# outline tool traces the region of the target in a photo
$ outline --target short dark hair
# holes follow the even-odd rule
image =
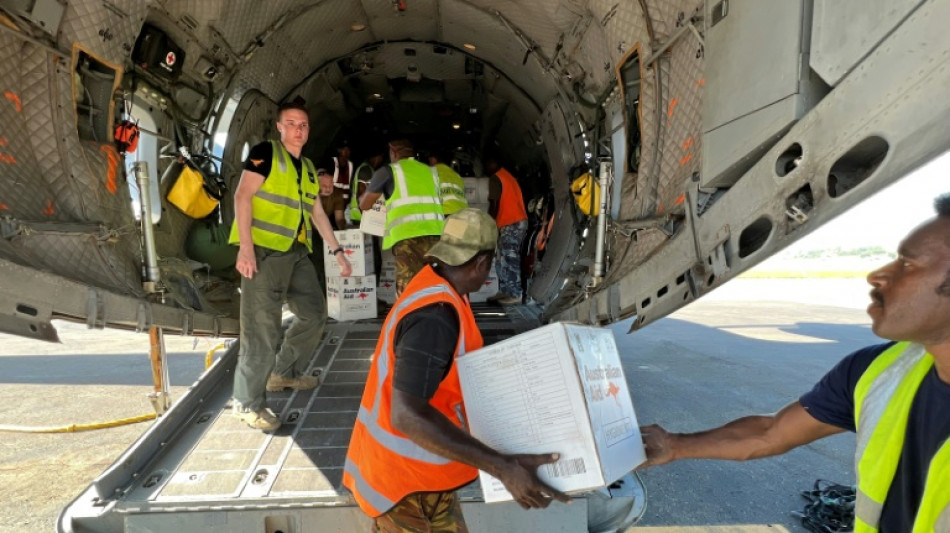
[[[934,201],[934,207],[938,217],[945,217],[950,218],[950,193],[944,193],[944,194],[937,196]],[[942,283],[937,289],[937,293],[943,296],[950,297],[950,272],[949,270]]]
[[[412,157],[414,154],[413,144],[408,139],[402,138],[389,141],[389,148],[399,156],[403,158],[408,157]]]
[[[278,117],[278,121],[282,116],[283,112],[289,110],[298,110],[303,112],[309,116],[309,113],[306,108],[303,101],[298,99],[288,102],[283,103],[279,106]]]
[[[950,193],[944,193],[944,194],[937,196],[934,201],[934,207],[936,212],[938,216],[945,217],[950,217]]]

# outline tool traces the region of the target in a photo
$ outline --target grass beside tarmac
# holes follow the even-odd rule
[[[841,279],[864,278],[868,275],[869,271],[847,270],[848,271],[828,270],[751,270],[743,273],[738,276],[739,278],[752,279]]]

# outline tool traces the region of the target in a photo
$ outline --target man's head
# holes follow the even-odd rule
[[[449,160],[446,156],[445,150],[440,147],[433,147],[428,154],[428,162],[429,166],[435,166],[439,163],[444,163]]]
[[[282,144],[287,148],[299,151],[306,143],[308,139],[310,127],[308,114],[303,104],[295,101],[282,104],[279,109],[277,126]]]
[[[950,245],[950,194],[944,194],[935,200],[937,216],[925,222],[912,231],[900,244],[897,259],[868,275],[868,282],[874,287],[870,292],[872,303],[867,309],[872,321],[872,330],[879,336],[891,340],[917,342],[926,346],[950,343]]]
[[[390,160],[394,162],[414,156],[414,149],[412,143],[407,139],[397,139],[389,142],[389,152]]]
[[[336,144],[336,150],[338,158],[341,162],[348,162],[351,155],[351,151],[348,139],[342,137]]]
[[[319,182],[320,192],[321,196],[327,196],[333,193],[333,176],[331,171],[332,167],[332,160],[330,161],[321,161],[316,164],[315,168]]]
[[[487,175],[492,175],[496,173],[501,167],[497,156],[493,154],[490,154],[485,157],[484,162],[484,170]]]
[[[426,254],[427,260],[435,261],[437,271],[449,278],[459,293],[464,294],[477,291],[488,277],[498,238],[498,228],[493,218],[478,209],[466,208],[446,218],[441,239]]]

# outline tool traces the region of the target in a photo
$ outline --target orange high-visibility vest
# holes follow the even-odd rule
[[[449,491],[471,482],[477,475],[477,469],[442,457],[424,449],[393,427],[391,416],[392,380],[395,359],[394,348],[395,334],[399,321],[410,313],[427,305],[444,302],[454,306],[460,321],[460,335],[455,357],[483,346],[483,341],[467,298],[459,296],[447,281],[435,273],[431,266],[425,266],[411,281],[386,318],[372,360],[357,419],[346,456],[343,483],[353,494],[357,503],[365,513],[374,518],[384,514],[410,493]],[[453,364],[429,403],[458,427],[465,428],[461,388],[457,371],[457,365]]]
[[[509,172],[504,169],[500,169],[494,174],[499,178],[502,188],[496,219],[496,223],[499,228],[528,219],[525,208],[521,189],[517,181]]]

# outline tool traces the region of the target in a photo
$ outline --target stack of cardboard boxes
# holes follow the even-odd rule
[[[382,251],[382,262],[379,277],[378,275],[377,297],[382,301],[390,305],[394,304],[396,300],[395,260],[391,249]]]
[[[324,260],[327,279],[327,305],[329,317],[339,321],[349,321],[363,319],[376,318],[377,312],[376,277],[374,273],[373,246],[372,238],[359,230],[334,231],[334,233],[352,267],[351,277],[340,277],[340,268],[334,256],[331,256],[329,247],[325,246]]]

